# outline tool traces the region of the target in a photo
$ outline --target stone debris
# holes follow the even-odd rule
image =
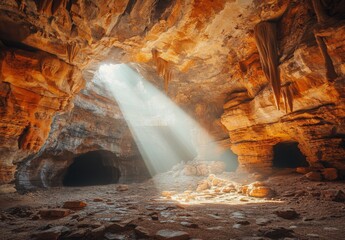
[[[253,197],[260,198],[264,198],[271,197],[274,195],[274,191],[264,183],[262,182],[257,181],[248,185],[242,186],[243,187],[239,190],[244,194]]]
[[[322,181],[323,178],[321,173],[320,172],[312,171],[314,172],[310,172],[304,175],[308,180],[315,181]]]
[[[321,196],[322,194],[323,199],[330,201],[341,202],[345,202],[345,193],[341,190],[329,189],[331,190],[327,190],[323,191],[322,192]]]
[[[63,206],[63,208],[74,210],[78,210],[82,209],[88,205],[85,202],[81,201],[66,201]]]
[[[275,228],[269,228],[259,229],[259,232],[265,237],[272,239],[283,239],[289,237],[294,237],[294,231],[290,229],[288,229],[281,227],[277,227]]]
[[[204,161],[194,160],[184,164],[179,164],[175,165],[172,169],[173,175],[177,177],[177,176],[181,175],[190,176],[206,176],[210,174],[219,174],[224,172],[226,168],[225,163],[221,161]]]
[[[67,233],[71,230],[70,229],[64,226],[56,226],[45,230],[33,233],[31,236],[33,239],[40,240],[56,240],[62,235],[69,234]]]
[[[147,238],[151,235],[150,234],[149,230],[141,226],[137,226],[134,230],[136,235],[141,238]]]
[[[272,222],[272,220],[265,218],[257,218],[256,220],[256,224],[260,226],[264,226]]]
[[[326,168],[321,170],[321,173],[324,179],[329,181],[333,181],[338,179],[338,170],[335,168]]]
[[[129,190],[129,189],[128,185],[122,184],[120,186],[119,184],[116,188],[117,191],[125,191]]]
[[[39,215],[44,219],[55,219],[62,218],[67,216],[72,212],[68,209],[58,208],[50,209],[43,209],[39,210]]]
[[[193,223],[184,221],[180,223],[182,226],[190,228],[198,228],[198,224]]]
[[[273,212],[276,214],[276,215],[282,218],[290,220],[295,219],[299,217],[299,215],[294,209],[290,208],[280,208]]]
[[[162,229],[164,230],[159,230],[155,235],[155,237],[159,240],[187,240],[190,238],[188,233],[186,232],[174,230],[168,229]]]

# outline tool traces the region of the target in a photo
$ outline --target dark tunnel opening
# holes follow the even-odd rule
[[[283,142],[276,144],[273,148],[273,155],[274,153],[273,162],[273,167],[278,168],[288,168],[305,167],[309,166],[308,161],[307,163],[306,158],[303,154],[298,147],[298,142]]]
[[[63,186],[80,186],[103,185],[117,183],[121,177],[121,173],[119,169],[116,164],[117,163],[116,156],[114,153],[106,151],[92,151],[81,155],[75,158],[73,163],[68,168],[63,180]]]

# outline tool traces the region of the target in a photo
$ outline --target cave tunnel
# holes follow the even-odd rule
[[[239,164],[238,161],[238,156],[229,149],[228,149],[222,153],[220,158],[225,164],[225,171],[228,172],[235,172],[237,169]]]
[[[118,182],[121,176],[121,173],[117,165],[116,155],[114,153],[107,151],[102,150],[98,151],[93,151],[82,154],[74,159],[73,163],[68,168],[63,180],[63,186],[81,186],[102,185],[116,183]]]
[[[308,161],[307,163],[306,158],[303,154],[298,147],[298,142],[283,142],[276,144],[273,148],[273,155],[274,153],[273,162],[273,167],[278,168],[289,168],[304,167],[309,166]]]

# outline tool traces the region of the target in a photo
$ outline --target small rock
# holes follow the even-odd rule
[[[63,206],[63,208],[74,210],[79,210],[87,206],[87,204],[85,202],[81,201],[66,201]]]
[[[310,172],[304,175],[308,180],[315,181],[322,181],[322,176],[320,172],[319,172],[314,171]]]
[[[161,195],[164,197],[169,198],[170,198],[174,195],[178,193],[175,191],[162,191]]]
[[[119,184],[116,188],[117,191],[127,191],[129,189],[128,185],[122,184],[120,186]]]
[[[210,186],[209,185],[207,180],[204,180],[200,182],[197,187],[196,191],[199,192],[209,189]]]
[[[221,226],[214,226],[216,227],[211,227],[205,229],[207,230],[221,230],[224,228]]]
[[[282,218],[292,220],[290,219],[295,219],[299,217],[299,215],[294,209],[288,208],[284,208],[286,209],[279,209],[274,212],[276,215]]]
[[[73,239],[75,238],[80,239],[84,237],[85,238],[87,234],[89,234],[91,231],[89,229],[85,229],[86,228],[82,229],[78,229],[78,230],[73,232],[66,237],[69,238]]]
[[[198,225],[194,223],[187,222],[183,221],[185,222],[181,222],[180,224],[185,227],[192,228],[198,228]]]
[[[155,236],[157,239],[161,239],[163,240],[167,239],[172,240],[188,240],[190,238],[188,233],[186,232],[173,230],[167,229],[163,229],[158,231]]]
[[[294,234],[294,231],[290,229],[288,229],[281,227],[277,227],[279,228],[265,229],[261,229],[258,231],[262,232],[264,237],[267,237],[273,239],[279,239],[287,237],[294,237],[293,232]]]
[[[137,226],[134,230],[137,236],[141,238],[148,238],[150,235],[149,231],[145,228],[141,226]]]
[[[202,163],[203,164],[198,164],[196,167],[196,172],[197,176],[207,176],[209,174],[209,170],[207,165]]]
[[[248,185],[247,189],[243,188],[242,189],[242,193],[245,190],[246,193],[248,195],[252,197],[263,198],[272,196],[274,191],[269,187],[267,186],[262,182],[260,182],[258,181]]]
[[[321,173],[325,180],[332,181],[336,180],[337,178],[338,180],[338,172],[336,168],[324,168],[326,169],[322,169]]]
[[[37,240],[54,240],[58,239],[61,235],[66,234],[70,231],[70,229],[64,226],[56,226],[40,232],[35,232],[30,236]]]
[[[103,199],[99,198],[95,198],[94,197],[93,202],[103,202]]]
[[[103,234],[105,230],[105,226],[103,224],[102,226],[95,228],[91,230],[91,235],[94,237],[92,238],[98,239],[102,238]]]
[[[326,190],[322,192],[322,196],[325,200],[339,202],[345,202],[345,193],[341,190]]]
[[[302,174],[306,174],[312,171],[310,167],[297,167],[296,170],[296,172]]]
[[[249,221],[245,220],[240,220],[235,222],[237,223],[236,224],[244,225],[248,225],[251,223]]]
[[[70,214],[71,213],[69,209],[58,208],[56,209],[43,209],[39,210],[39,214],[42,218],[47,219],[55,219],[62,218]]]
[[[237,224],[237,223],[233,225],[234,230],[235,229],[239,229],[242,225],[241,224]]]
[[[256,224],[262,226],[264,226],[272,222],[271,220],[264,218],[260,218],[256,219]]]
[[[333,227],[332,227],[324,227],[324,230],[329,231],[336,231],[340,229]]]
[[[124,235],[109,233],[105,233],[104,238],[107,240],[125,240],[126,238],[126,236]]]

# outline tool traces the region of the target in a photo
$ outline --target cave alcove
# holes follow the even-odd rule
[[[228,149],[222,153],[219,159],[225,163],[225,171],[228,172],[235,172],[237,169],[239,164],[238,160],[238,156],[229,149]]]
[[[288,168],[305,167],[309,166],[305,156],[303,154],[298,147],[298,142],[288,141],[290,142],[281,142],[277,144],[273,147],[273,167],[276,168]]]
[[[80,186],[103,185],[117,183],[121,177],[121,173],[117,163],[116,155],[109,151],[101,150],[93,151],[82,154],[75,158],[73,162],[69,167],[66,172],[63,179],[63,186]]]

